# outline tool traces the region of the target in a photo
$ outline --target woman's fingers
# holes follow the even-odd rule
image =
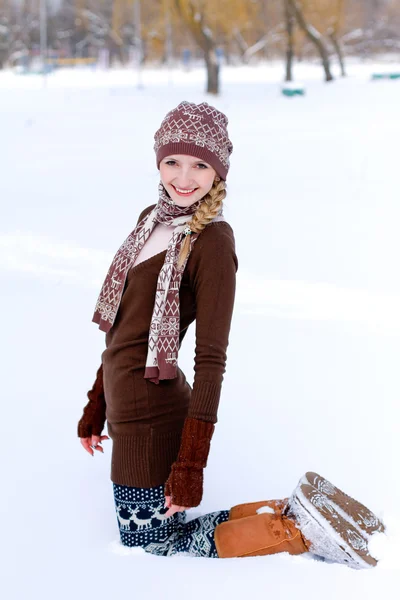
[[[90,446],[91,442],[91,438],[80,438],[81,443],[84,448],[87,452],[93,456],[95,454]]]
[[[85,450],[92,456],[94,456],[93,448],[98,451],[105,453],[101,445],[102,441],[110,439],[106,434],[102,436],[93,436],[86,438],[80,438],[81,443]]]
[[[171,504],[170,508],[168,510],[165,514],[164,516],[167,517],[171,516],[177,512],[182,512],[188,509],[188,507],[184,507],[176,505]]]
[[[91,445],[94,449],[95,450],[102,452],[103,452],[103,448],[101,446],[101,437],[99,436],[92,435],[91,440]]]
[[[101,445],[102,441],[103,441],[110,438],[109,437],[105,435],[103,436],[98,436],[92,435],[91,440],[91,444],[94,448],[94,449],[103,453],[104,451]]]
[[[178,507],[172,505],[164,515],[165,517],[169,517],[176,513],[178,511]]]

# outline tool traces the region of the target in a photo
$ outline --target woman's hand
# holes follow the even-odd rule
[[[94,450],[98,450],[102,453],[104,452],[101,444],[103,440],[109,439],[108,435],[98,436],[93,435],[90,437],[80,438],[80,442],[86,451],[94,457]]]
[[[164,516],[167,517],[171,516],[177,512],[182,512],[186,510],[191,507],[184,507],[172,504],[171,500],[171,496],[165,496],[165,507],[168,507],[169,510],[166,512]]]

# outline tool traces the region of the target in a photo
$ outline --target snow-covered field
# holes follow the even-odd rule
[[[298,65],[295,76],[306,85],[305,97],[286,98],[280,94],[282,66],[224,69],[221,97],[205,97],[203,70],[188,73],[144,71],[142,89],[137,89],[135,72],[62,72],[48,78],[45,87],[40,77],[0,73],[0,192],[1,204],[0,243],[2,350],[1,588],[4,599],[129,598],[257,598],[300,599],[397,598],[400,580],[399,553],[400,456],[399,409],[400,284],[399,197],[400,81],[369,81],[378,64],[349,65],[349,78],[324,84],[320,67]],[[237,296],[217,427],[205,476],[204,500],[192,516],[243,502],[288,496],[305,470],[317,470],[376,511],[388,524],[389,535],[380,565],[372,571],[354,571],[346,567],[288,555],[226,560],[158,557],[125,551],[119,544],[109,473],[110,441],[104,443],[105,453],[91,458],[78,443],[76,427],[104,347],[104,337],[91,321],[94,304],[112,255],[134,225],[141,209],[157,201],[158,176],[152,148],[154,132],[166,112],[182,100],[211,102],[228,114],[234,146],[225,214],[235,231],[239,263]],[[191,383],[193,375],[194,326],[180,352],[180,365]]]

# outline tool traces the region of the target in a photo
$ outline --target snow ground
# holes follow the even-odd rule
[[[214,99],[203,94],[203,70],[188,73],[144,71],[142,90],[136,87],[136,76],[125,72],[59,72],[43,86],[42,78],[0,73],[1,195],[0,254],[4,347],[3,352],[2,513],[2,589],[7,599],[125,596],[216,598],[222,596],[260,598],[396,598],[400,581],[398,560],[400,535],[398,461],[400,456],[398,355],[400,338],[399,203],[398,157],[400,86],[398,81],[370,81],[368,76],[382,66],[352,63],[346,80],[323,84],[320,67],[298,64],[295,75],[306,87],[305,97],[286,98],[280,94],[282,67],[223,69],[223,95]],[[113,254],[135,223],[141,209],[157,200],[157,175],[152,147],[154,133],[165,113],[183,99],[213,103],[228,114],[234,147],[225,214],[235,231],[239,264],[237,296],[217,427],[206,473],[204,499],[192,516],[244,502],[289,495],[305,470],[316,470],[385,517],[390,537],[379,551],[383,558],[376,570],[359,572],[303,557],[278,556],[227,560],[176,558],[172,560],[124,551],[118,543],[109,470],[110,447],[93,459],[82,450],[74,433],[104,346],[104,337],[91,321],[95,299]],[[181,347],[180,366],[192,382],[194,327]],[[260,374],[247,377],[255,362]]]

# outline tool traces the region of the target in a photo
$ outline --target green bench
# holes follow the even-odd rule
[[[284,82],[286,83],[282,84],[281,91],[282,94],[288,97],[299,96],[304,96],[305,94],[305,88],[303,84],[294,82]]]
[[[385,80],[389,79],[391,80],[400,79],[400,72],[390,72],[386,73],[373,73],[371,78],[373,79],[371,80],[380,80],[384,79]]]

